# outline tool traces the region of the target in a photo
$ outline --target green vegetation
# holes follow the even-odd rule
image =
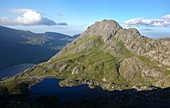
[[[170,70],[166,70],[164,71],[165,75],[170,75]]]
[[[66,55],[71,51],[72,51],[81,46],[81,45],[87,43],[85,42],[93,41],[91,42],[96,44],[90,47],[92,47],[99,46],[97,45],[102,45],[103,43],[102,37],[100,36],[92,36],[88,38],[86,38],[77,43],[73,46],[72,46],[65,51],[63,55],[59,56],[61,57]],[[84,50],[85,50],[85,49],[84,48]]]

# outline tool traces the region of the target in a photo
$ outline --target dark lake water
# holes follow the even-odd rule
[[[88,85],[83,85],[71,87],[62,87],[59,85],[60,79],[50,78],[44,78],[43,80],[36,84],[31,87],[30,97],[33,99],[35,99],[41,96],[55,96],[61,101],[73,100],[78,99],[88,99],[97,96],[101,95],[105,92],[99,87],[93,88],[93,89],[88,87]],[[25,70],[34,66],[36,65],[34,64],[19,64],[21,65],[16,65],[11,67],[5,68],[0,70],[0,79],[4,78],[5,77],[13,76],[19,73],[24,71]]]
[[[46,78],[44,79],[40,82],[31,87],[31,90],[30,97],[35,99],[36,98],[42,96],[56,96],[60,99],[59,100],[63,101],[79,99],[86,99],[94,97],[100,94],[101,96],[103,92],[103,91],[101,88],[97,87],[92,89],[90,88],[86,85],[85,84],[83,85],[71,87],[60,87],[59,82],[60,81],[62,80],[51,78]]]
[[[2,79],[2,78],[16,75],[18,73],[22,72],[27,69],[32,67],[36,65],[35,64],[31,64],[27,63],[28,64],[21,64],[13,66],[6,68],[0,69],[0,79]]]

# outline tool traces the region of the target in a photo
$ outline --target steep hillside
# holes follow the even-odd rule
[[[84,33],[72,42],[64,47],[61,51],[54,56],[47,62],[38,65],[27,71],[26,72],[14,77],[1,82],[2,85],[6,83],[6,88],[11,85],[11,81],[15,81],[15,85],[25,84],[32,84],[36,82],[40,79],[46,77],[51,77],[65,79],[59,83],[62,86],[73,86],[83,84],[87,84],[91,87],[100,86],[104,89],[110,90],[125,89],[134,88],[138,90],[148,90],[153,89],[157,87],[165,88],[170,86],[170,52],[169,41],[154,40],[141,35],[136,28],[123,29],[116,21],[110,20],[104,20],[100,22],[97,22],[89,27],[87,29]],[[12,88],[8,90],[10,92]]]
[[[48,59],[60,50],[68,43],[72,41],[75,38],[70,36],[58,33],[47,32],[45,33],[39,34],[33,33],[29,31],[18,30],[12,29],[6,27],[0,26],[0,51],[1,49],[0,58],[0,68],[7,67],[13,65],[25,63],[37,63],[48,60]]]

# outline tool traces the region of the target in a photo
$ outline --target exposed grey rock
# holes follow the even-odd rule
[[[170,83],[170,75],[167,75],[167,76],[161,79],[157,82],[156,83],[155,85],[159,87],[165,87],[163,88],[169,87]]]
[[[49,69],[59,67],[58,64],[59,63],[52,63],[49,65],[48,66]]]
[[[88,27],[86,31],[83,33],[82,32],[83,37],[92,36],[102,36],[104,41],[105,42],[109,41],[111,38],[111,37],[115,35],[115,33],[119,30],[123,28],[115,21],[111,20],[104,20],[100,22],[97,22],[94,24]]]
[[[94,80],[87,80],[86,79],[85,84],[88,84],[90,86],[94,86],[95,84]]]
[[[72,70],[72,74],[79,74],[83,72],[84,68],[83,66],[81,67],[74,67]]]
[[[44,70],[43,73],[44,74],[48,72],[47,70]]]
[[[119,72],[120,70],[120,75],[125,79],[128,81],[134,78],[142,69],[145,65],[145,64],[141,62],[143,61],[139,61],[141,60],[135,57],[131,57],[133,58],[128,58],[123,60],[120,64],[120,68]]]
[[[141,74],[143,78],[151,77],[156,78],[164,76],[163,75],[163,73],[156,70],[157,69],[152,69],[146,68],[148,69],[143,69]]]
[[[72,71],[72,74],[78,74],[80,71],[78,67],[74,67]]]
[[[60,73],[66,71],[66,70],[69,65],[68,64],[64,64],[59,70]]]
[[[122,40],[120,41],[124,42],[124,46],[129,50],[139,55],[140,54],[146,55],[150,57],[154,60],[158,61],[165,65],[170,66],[170,48],[167,46],[170,46],[170,41],[164,41],[154,40],[141,35],[140,34],[137,30],[138,29],[122,29],[118,31],[114,36],[117,40]]]

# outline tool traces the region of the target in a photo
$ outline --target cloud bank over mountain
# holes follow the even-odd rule
[[[166,15],[161,17],[163,18],[155,19],[150,19],[140,18],[136,18],[130,19],[128,20],[123,23],[125,26],[150,26],[161,27],[165,27],[170,25],[170,14]]]
[[[10,11],[16,14],[18,14],[20,15],[15,18],[1,17],[0,20],[0,24],[5,25],[27,25],[25,26],[34,25],[46,25],[50,26],[55,25],[67,25],[67,23],[63,22],[56,23],[56,22],[43,16],[38,12],[34,10],[30,9],[14,9]]]

